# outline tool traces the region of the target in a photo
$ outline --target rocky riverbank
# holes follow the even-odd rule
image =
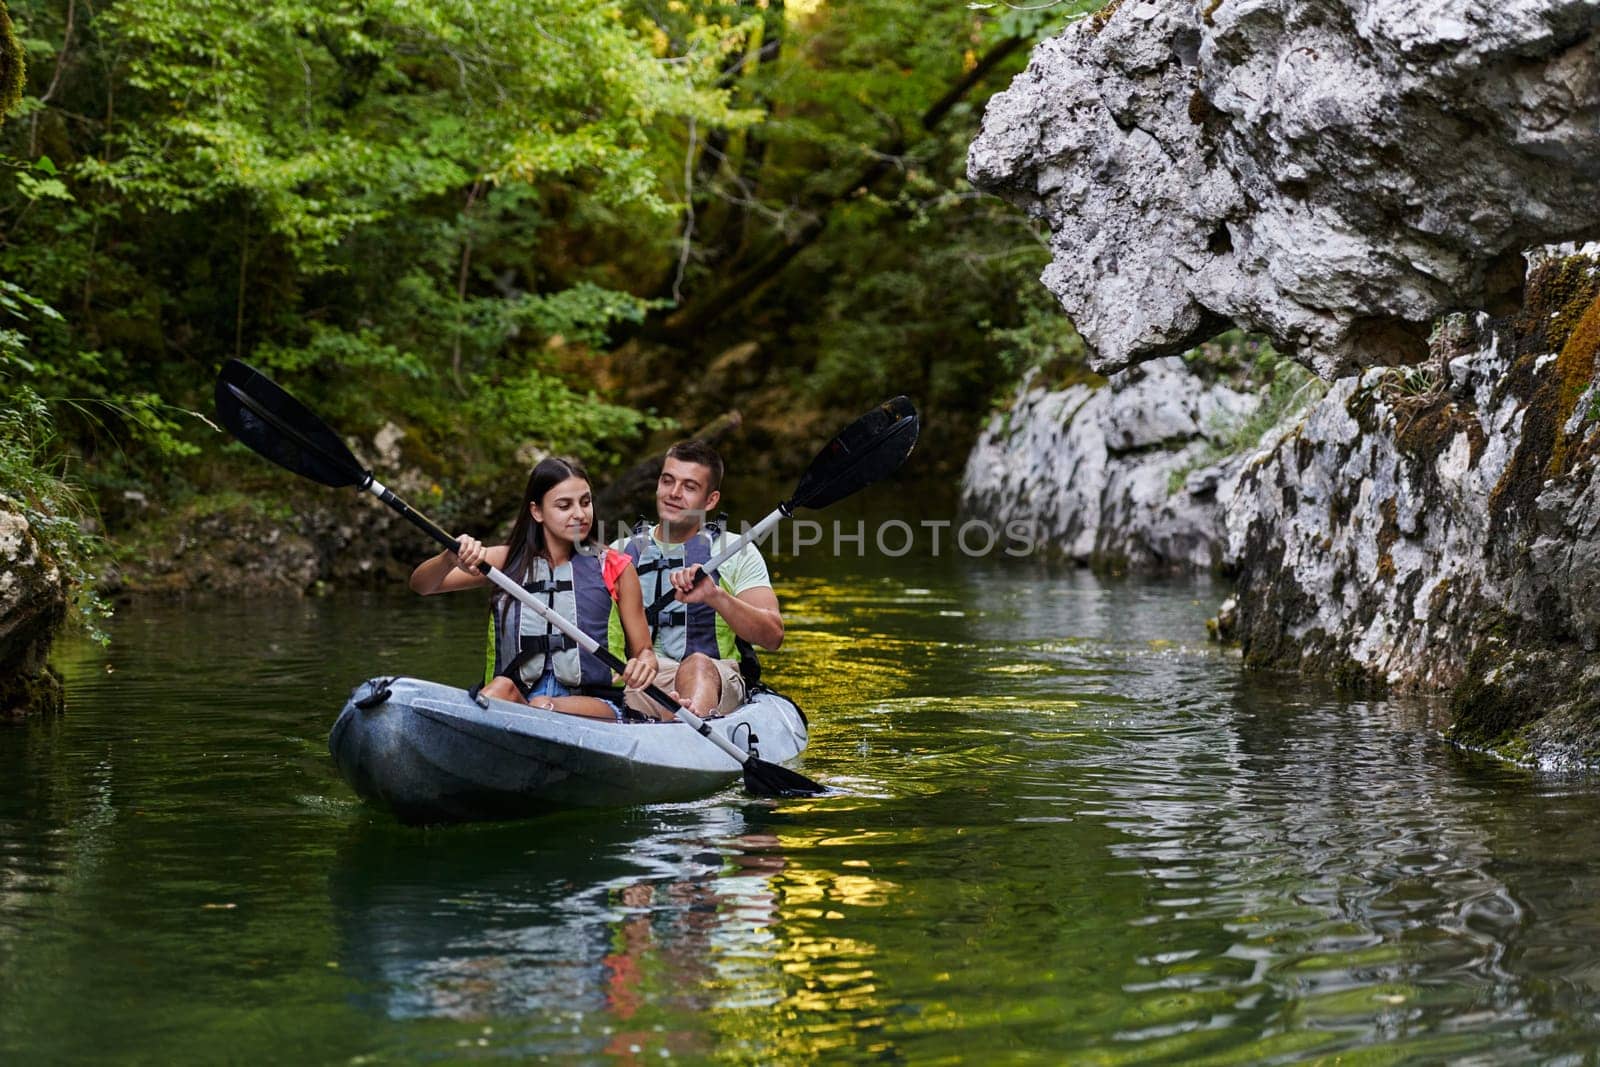
[[[118,537],[102,583],[102,591],[111,596],[304,595],[335,587],[360,587],[403,582],[413,566],[429,549],[422,534],[370,495],[349,490],[337,491],[277,471],[263,461],[241,488],[212,492],[169,508],[134,514],[128,532]],[[481,499],[444,501],[440,487],[406,459],[404,432],[390,424],[368,441],[347,441],[361,461],[385,472],[385,484],[440,521],[471,516],[474,521],[504,502]]]
[[[1591,249],[1539,254],[1529,272],[1527,304],[1515,316],[1462,315],[1440,323],[1423,366],[1372,369],[1339,379],[1315,403],[1295,408],[1255,446],[1198,467],[1191,463],[1217,444],[1195,412],[1246,411],[1252,398],[1187,373],[1181,360],[1162,360],[1117,376],[1103,388],[1024,389],[1008,412],[993,422],[972,455],[964,485],[967,510],[1003,521],[1032,517],[1058,553],[1105,570],[1209,569],[1236,577],[1238,593],[1218,610],[1218,636],[1239,645],[1248,666],[1323,674],[1355,687],[1450,692],[1456,737],[1553,766],[1600,760],[1600,329],[1600,260]]]
[[[1251,666],[1295,668],[1359,685],[1449,692],[1457,738],[1547,765],[1600,762],[1600,472],[1600,266],[1593,246],[1520,251],[1600,230],[1600,8],[1569,2],[1464,5],[1457,22],[1403,5],[1380,12],[1334,3],[1172,3],[1123,3],[1038,48],[1027,72],[992,104],[970,162],[973,178],[1048,222],[1057,258],[1044,277],[1098,353],[1091,364],[1104,373],[1168,354],[1231,322],[1259,331],[1329,380],[1327,395],[1267,435],[1259,448],[1213,465],[1195,488],[1216,482],[1210,504],[1177,485],[1165,504],[1107,508],[1105,494],[1171,470],[1171,456],[1112,457],[1095,505],[1080,491],[1101,451],[1058,425],[1067,394],[1022,396],[1010,419],[993,423],[974,465],[1039,472],[988,482],[969,465],[969,506],[983,510],[1044,506],[1067,553],[1099,562],[1081,546],[1160,543],[1165,521],[1182,512],[1193,536],[1180,553],[1129,553],[1129,564],[1214,566],[1237,577],[1237,593],[1217,619]],[[1204,382],[1168,386],[1168,406],[1197,407]]]
[[[61,680],[46,663],[53,640],[67,613],[67,591],[59,568],[43,551],[27,519],[14,511],[0,509],[0,720],[19,718],[34,713],[59,709],[62,703]]]

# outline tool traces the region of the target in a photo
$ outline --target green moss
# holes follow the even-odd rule
[[[1530,762],[1531,750],[1528,740],[1521,736],[1515,736],[1491,748],[1495,755],[1512,762],[1519,763]]]
[[[1529,274],[1523,307],[1516,324],[1519,336],[1540,338],[1544,352],[1556,351],[1563,347],[1589,305],[1600,292],[1600,259],[1586,255],[1575,255],[1544,263]]]
[[[1515,632],[1516,626],[1508,616],[1500,616],[1491,621],[1485,632],[1489,639],[1481,640],[1469,655],[1463,680],[1451,693],[1450,704],[1452,722],[1447,735],[1453,740],[1475,747],[1498,748],[1507,744],[1531,723],[1562,701],[1561,689],[1566,672],[1554,669],[1548,654],[1509,651],[1513,642],[1494,638],[1492,634]]]
[[[1124,0],[1112,0],[1089,17],[1089,33],[1098,34],[1109,21],[1122,4]]]
[[[1535,502],[1547,478],[1563,474],[1571,460],[1563,428],[1594,378],[1596,353],[1600,350],[1600,262],[1589,256],[1575,256],[1545,264],[1530,274],[1525,304],[1516,321],[1515,358],[1503,387],[1527,398],[1519,445],[1490,498],[1491,538],[1507,540],[1514,529],[1533,517]],[[1558,354],[1554,366],[1535,371],[1539,359],[1553,352]]]
[[[1600,295],[1589,304],[1568,335],[1554,366],[1556,381],[1556,415],[1558,430],[1547,472],[1552,477],[1564,472],[1568,441],[1563,429],[1583,396],[1594,382],[1596,358],[1600,353]]]
[[[1336,661],[1325,665],[1316,672],[1326,677],[1339,689],[1349,695],[1368,697],[1380,697],[1386,692],[1387,687],[1383,680],[1366,667],[1351,659],[1342,657]]]
[[[24,50],[17,38],[5,4],[0,1],[0,120],[20,103],[26,73]]]
[[[15,720],[39,714],[59,712],[64,707],[64,689],[60,678],[51,668],[47,667],[37,675],[12,674],[0,680],[0,720]]]

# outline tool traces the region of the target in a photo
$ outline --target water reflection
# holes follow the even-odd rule
[[[705,1053],[707,1013],[764,1012],[785,997],[785,980],[775,943],[780,897],[794,877],[776,836],[747,821],[739,806],[655,808],[647,812],[580,813],[517,826],[429,834],[377,822],[360,827],[340,849],[329,887],[345,973],[363,982],[365,1010],[395,1019],[439,1018],[472,1023],[501,1021],[492,1044],[524,1053]],[[544,1026],[506,1025],[507,1020],[544,1020]]]
[[[820,711],[821,722],[848,722],[855,765],[888,764],[895,773],[853,783],[879,797],[874,815],[922,829],[891,834],[901,854],[945,814],[971,835],[964,848],[973,876],[990,882],[970,913],[951,916],[985,932],[985,947],[966,962],[1057,944],[1056,967],[1002,979],[1013,1025],[1057,1018],[1044,1040],[1054,1048],[1122,1046],[1133,1059],[1331,1054],[1380,1042],[1398,1057],[1563,1055],[1584,1048],[1599,1021],[1592,954],[1595,912],[1576,903],[1600,890],[1594,863],[1556,864],[1552,886],[1537,865],[1506,862],[1554,835],[1537,805],[1512,800],[1534,779],[1450,748],[1439,739],[1436,709],[1421,701],[1354,702],[1297,679],[1241,674],[1226,656],[1194,638],[1211,598],[1202,583],[1115,589],[1090,580],[1039,587],[1026,576],[975,572],[923,627],[938,633],[937,653],[895,677],[886,698]],[[925,958],[894,952],[895,936],[881,928],[874,965],[885,989],[910,997],[927,1027]],[[1570,784],[1556,791],[1569,824],[1562,844],[1593,856],[1593,843],[1573,840],[1600,812],[1593,789]],[[1032,854],[1020,839],[983,833],[1043,821],[1070,825],[1068,850]],[[1121,998],[1086,997],[1077,944],[1060,940],[1061,927],[1083,928],[1095,945],[1098,984],[1113,981]],[[833,759],[838,740],[823,730],[812,759]],[[972,1037],[972,1016],[948,1022],[956,1042]],[[891,797],[937,797],[901,814]],[[920,888],[938,877],[914,868],[906,883]],[[819,581],[808,595],[849,601]],[[890,596],[891,616],[920,589]],[[981,777],[1004,777],[1007,788],[991,792]],[[1060,999],[1075,998],[1079,1007],[1062,1018]],[[922,1028],[900,1027],[904,1043]],[[964,805],[941,803],[958,791]]]
[[[1200,635],[1218,591],[1205,582],[1102,583],[1089,576],[926,560],[860,575],[778,561],[790,636],[767,667],[812,715],[805,772],[842,788],[832,797],[759,804],[732,790],[693,804],[423,832],[389,824],[353,801],[325,757],[326,730],[349,685],[378,669],[452,680],[480,664],[481,606],[450,598],[156,609],[122,618],[112,657],[68,646],[72,708],[64,719],[0,734],[0,1061],[374,1061],[569,1058],[631,1062],[955,1061],[1256,1062],[1351,1056],[1429,1062],[1584,1062],[1600,1035],[1599,793],[1589,783],[1505,769],[1442,744],[1426,704],[1353,700],[1295,679],[1244,674]],[[248,663],[220,651],[250,633]]]

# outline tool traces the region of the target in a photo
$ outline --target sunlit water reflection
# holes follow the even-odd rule
[[[0,732],[0,1061],[375,1062],[523,1058],[634,1062],[978,1061],[1269,1062],[1367,1052],[1386,1061],[1587,1062],[1600,1031],[1599,794],[1586,779],[1540,777],[1447,747],[1425,703],[1354,701],[1292,678],[1247,675],[1203,639],[1203,618],[1223,593],[1204,582],[1132,583],[974,561],[847,562],[853,573],[802,558],[777,564],[790,636],[768,671],[813,718],[805,772],[840,789],[820,800],[757,802],[731,790],[702,802],[427,831],[403,829],[361,807],[337,779],[323,745],[332,715],[353,683],[381,671],[465,682],[481,659],[479,609],[469,598],[342,597],[328,601],[124,609],[110,653],[73,642],[61,654],[72,696],[68,716]]]

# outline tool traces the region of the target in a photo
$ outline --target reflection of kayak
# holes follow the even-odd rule
[[[423,823],[529,817],[562,807],[628,805],[690,798],[720,789],[738,778],[742,770],[730,756],[680,722],[620,724],[587,719],[480,696],[432,682],[403,678],[375,678],[357,687],[334,724],[328,744],[343,777],[361,797],[391,810],[403,822]],[[776,764],[792,760],[804,750],[808,737],[805,718],[793,701],[760,685],[750,701],[709,725],[747,751],[753,740],[762,759]]]
[[[505,1029],[502,1050],[522,1062],[546,1055],[564,1062],[597,1060],[624,1025],[625,1004],[652,990],[730,989],[742,1004],[780,1002],[787,989],[773,926],[777,902],[771,881],[786,863],[759,805],[714,803],[670,806],[637,818],[602,809],[574,809],[544,817],[530,834],[527,824],[481,824],[447,833],[411,830],[382,819],[356,820],[342,835],[328,872],[329,917],[338,942],[337,961],[349,1003],[365,1018],[453,1020],[474,1025],[514,1017],[518,1025]],[[434,1048],[457,1035],[447,1027],[428,1038]]]

